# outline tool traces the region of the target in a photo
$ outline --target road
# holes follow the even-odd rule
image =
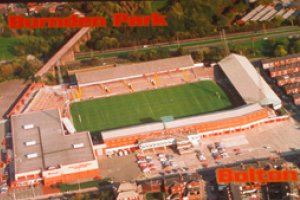
[[[216,46],[222,44],[223,40],[218,36],[213,36],[193,39],[177,41],[170,43],[159,43],[150,45],[146,48],[143,46],[137,46],[121,48],[102,51],[85,52],[77,53],[75,58],[79,60],[86,59],[92,57],[102,57],[104,58],[115,57],[126,54],[132,51],[144,51],[154,49],[164,48],[169,50],[178,48],[179,45],[184,48],[198,47],[211,46]],[[248,41],[252,38],[256,38],[256,39],[269,37],[268,38],[280,37],[292,35],[300,34],[300,27],[294,27],[288,26],[290,27],[282,27],[274,29],[270,29],[268,30],[255,32],[255,31],[251,32],[247,32],[227,34],[227,41],[232,43],[239,42]]]

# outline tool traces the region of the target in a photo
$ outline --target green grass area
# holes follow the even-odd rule
[[[278,37],[283,37],[280,35],[285,34],[293,34],[300,33],[300,31],[299,27],[290,27],[283,30],[279,30],[272,32],[268,32],[262,33],[262,32],[247,34],[240,36],[228,36],[227,39],[229,43],[231,42],[236,43],[234,42],[239,42],[242,40],[249,39],[253,38],[262,37],[269,37],[278,35]],[[181,41],[180,46],[184,48],[191,47],[199,46],[212,45],[219,46],[222,41],[219,37],[215,39],[209,39],[189,42],[182,42]],[[136,49],[131,49],[133,50],[120,50],[112,52],[109,52],[94,54],[95,57],[109,58],[112,57],[127,56],[129,52],[137,51]],[[150,47],[146,49],[141,48],[137,50],[139,51],[152,50],[150,49],[158,50],[158,48],[166,49],[170,51],[178,48],[178,44],[173,44],[169,45],[165,45],[160,47]],[[89,58],[90,58],[90,56],[79,56],[75,58],[79,60],[83,60]]]
[[[145,198],[146,196],[146,200],[164,200],[165,198],[165,194],[161,192],[156,192],[158,193],[146,193]]]
[[[0,37],[0,59],[10,59],[14,57],[12,50],[12,48],[16,43],[19,39],[15,37]]]
[[[99,186],[109,185],[111,180],[110,178],[106,178],[102,180],[97,180],[93,181],[85,182],[80,183],[80,189],[95,187],[101,187]],[[77,184],[59,184],[59,189],[63,192],[75,190],[78,190],[79,188],[79,183]]]
[[[200,82],[167,88],[141,92],[125,95],[99,99],[82,102],[73,103],[71,106],[71,112],[75,126],[78,131],[88,130],[92,132],[117,128],[140,124],[149,122],[160,121],[160,117],[165,116],[173,116],[177,118],[215,111],[227,108],[231,106],[231,102],[230,101],[224,92],[217,84],[212,81],[200,81]]]

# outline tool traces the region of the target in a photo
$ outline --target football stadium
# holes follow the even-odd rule
[[[72,117],[76,130],[81,131],[100,131],[118,128],[140,124],[148,122],[154,122],[161,121],[161,117],[167,116],[171,116],[175,118],[179,118],[199,114],[225,109],[231,106],[230,100],[221,88],[213,81],[206,80],[204,81],[166,88],[141,92],[118,96],[110,97],[75,103],[71,105],[71,109]]]
[[[83,180],[101,176],[98,167],[98,158],[104,155],[110,156],[125,152],[138,150],[145,151],[151,149],[171,147],[180,154],[188,153],[194,148],[198,148],[206,137],[237,133],[254,128],[262,124],[286,120],[288,116],[280,114],[281,101],[272,89],[265,81],[246,57],[235,54],[230,54],[215,65],[206,66],[202,63],[195,63],[190,55],[138,63],[117,65],[103,69],[84,69],[75,72],[76,84],[66,84],[50,86],[39,83],[32,83],[22,95],[8,114],[11,119],[13,142],[16,148],[14,158],[19,162],[15,162],[14,166],[16,170],[13,184],[18,187],[42,181],[47,185],[51,185],[63,182],[73,182],[79,175]],[[59,145],[67,157],[63,160],[51,147]],[[54,129],[56,135],[51,140],[45,139],[49,133],[53,135]],[[30,163],[30,167],[22,167],[20,159],[24,162]],[[29,139],[23,132],[27,132],[35,136]],[[81,154],[86,155],[82,157],[71,156]],[[59,137],[62,144],[56,142]]]

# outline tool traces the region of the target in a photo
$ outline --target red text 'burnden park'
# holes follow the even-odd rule
[[[55,17],[39,18],[35,17],[13,16],[8,16],[8,23],[9,27],[14,29],[29,28],[71,28],[94,27],[106,27],[107,22],[105,17],[79,17],[76,15],[72,15],[68,17]],[[132,27],[136,27],[159,26],[167,26],[168,24],[166,20],[166,16],[162,15],[158,13],[152,13],[151,15],[135,16],[131,16],[127,14],[121,13],[115,13],[112,17],[113,26],[118,27],[125,25]]]

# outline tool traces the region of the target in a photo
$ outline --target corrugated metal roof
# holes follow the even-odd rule
[[[79,85],[89,84],[93,84],[105,82],[109,82],[115,80],[119,80],[124,79],[129,77],[140,76],[144,74],[150,74],[163,71],[174,70],[178,68],[193,66],[194,63],[192,58],[190,55],[177,57],[164,59],[138,63],[122,65],[118,67],[100,70],[88,71],[76,73],[76,78]]]
[[[222,60],[218,63],[225,74],[239,93],[244,100],[248,103],[259,103],[262,105],[271,105],[275,108],[281,107],[281,101],[279,98],[271,88],[256,70],[254,67],[246,57],[235,54],[231,54]]]
[[[175,120],[171,122],[165,123],[165,127],[168,129],[175,128],[197,124],[215,121],[220,121],[226,119],[232,118],[245,115],[251,113],[261,110],[263,108],[258,104],[250,104],[233,109],[229,110],[216,112],[214,113],[196,116],[188,117],[180,119]]]

